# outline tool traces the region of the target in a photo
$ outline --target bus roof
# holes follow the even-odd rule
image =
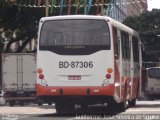
[[[110,20],[112,25],[114,26],[122,29],[123,27],[123,30],[129,32],[130,34],[134,34],[133,33],[138,35],[138,33],[134,30],[123,24],[115,20],[114,19],[107,16],[103,16],[89,15],[65,15],[61,16],[58,16],[44,17],[40,19],[45,21],[48,20],[63,19],[92,19],[90,18],[95,19],[101,19]]]

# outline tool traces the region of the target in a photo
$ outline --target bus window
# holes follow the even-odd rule
[[[114,44],[114,48],[116,59],[119,59],[119,51],[120,53],[119,47],[119,43],[117,30],[114,26],[113,28],[113,34]]]
[[[160,78],[160,68],[155,68],[153,69],[149,69],[148,72],[148,76],[151,78]]]
[[[133,58],[135,62],[139,62],[139,49],[138,42],[138,38],[137,38],[133,36],[132,38],[133,52]]]
[[[59,20],[45,21],[43,25],[42,26],[40,40],[40,49],[43,50],[49,50],[58,54],[65,55],[84,55],[91,54],[98,51],[103,50],[109,50],[111,49],[110,40],[110,34],[108,25],[105,20],[84,19],[82,19],[78,20],[74,19],[70,19],[66,20]],[[48,42],[48,41],[52,41],[53,42]],[[50,34],[51,32],[51,36]]]
[[[125,59],[130,59],[130,50],[129,41],[129,37],[128,33],[122,31],[121,33],[121,37],[122,51],[122,58]]]

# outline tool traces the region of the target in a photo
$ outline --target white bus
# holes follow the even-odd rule
[[[160,97],[160,67],[149,67],[151,68],[146,68],[143,72],[143,82],[142,86],[143,84],[144,93],[145,97],[146,97],[151,100],[154,99],[159,99]]]
[[[93,104],[102,103],[102,104],[107,103],[109,108],[113,109],[114,107],[119,110],[124,111],[126,107],[126,101],[128,101],[130,106],[134,106],[136,104],[136,100],[138,93],[138,86],[140,78],[141,60],[141,43],[139,35],[137,32],[122,24],[108,17],[104,16],[75,15],[74,15],[64,16],[45,17],[40,20],[39,26],[38,39],[37,62],[37,81],[36,85],[37,91],[37,97],[45,101],[55,102],[56,111],[60,114],[65,114],[74,112],[75,105],[85,106]]]

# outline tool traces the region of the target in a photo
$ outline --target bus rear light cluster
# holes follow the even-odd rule
[[[113,69],[112,68],[108,68],[107,71],[106,78],[109,79],[111,78],[111,74],[113,71]]]
[[[108,68],[107,71],[108,73],[112,73],[113,71],[113,69],[112,68]]]
[[[42,68],[38,68],[37,71],[40,75],[43,71]]]
[[[38,76],[41,81],[41,85],[46,86],[48,86],[47,82],[44,78],[43,69],[42,68],[38,68],[37,70]]]
[[[39,78],[42,79],[44,79],[44,75],[43,74],[39,74]]]
[[[38,68],[37,71],[39,75],[39,79],[44,79],[44,76],[42,68]]]
[[[111,78],[111,74],[106,74],[106,78],[109,79]]]
[[[103,80],[103,82],[102,86],[105,86],[109,85],[110,81],[109,80],[112,76],[111,75],[113,71],[113,69],[111,68],[109,68],[105,71],[107,72],[105,77],[107,78]]]

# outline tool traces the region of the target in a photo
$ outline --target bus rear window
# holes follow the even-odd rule
[[[86,51],[95,52],[101,50],[110,50],[110,37],[109,28],[107,22],[104,20],[79,19],[67,19],[63,20],[55,20],[45,21],[41,29],[40,36],[40,49],[44,50],[47,49],[57,53],[62,54],[72,54],[70,49],[75,50],[74,53],[77,54],[81,52],[83,54],[87,53],[86,52]],[[61,52],[62,50],[63,52],[63,53]]]
[[[150,78],[160,78],[160,68],[153,68],[155,69],[150,69],[148,70],[148,74]]]

